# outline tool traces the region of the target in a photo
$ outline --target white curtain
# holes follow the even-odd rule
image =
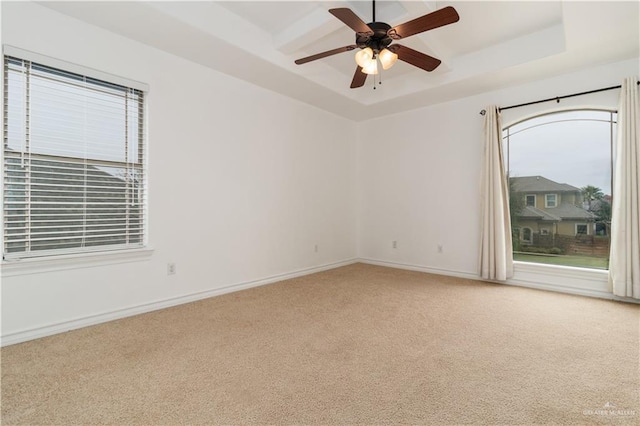
[[[502,144],[502,129],[500,113],[496,106],[491,106],[486,108],[484,128],[485,142],[481,183],[481,202],[482,208],[480,257],[479,255],[480,275],[483,279],[499,280],[503,281],[513,276],[513,260],[508,193],[508,184],[504,167]]]
[[[617,125],[616,154],[613,178],[613,192],[611,242],[609,274],[609,281],[610,289],[615,295],[640,299],[640,108],[638,80],[635,76],[624,80],[621,89],[620,100],[617,118]]]

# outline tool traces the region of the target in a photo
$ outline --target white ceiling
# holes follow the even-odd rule
[[[373,91],[373,80],[370,76],[363,88],[349,89],[355,68],[352,51],[301,65],[294,65],[295,59],[354,43],[354,32],[327,11],[333,7],[349,7],[367,23],[372,19],[372,1],[315,1],[139,2],[42,2],[45,6],[225,73],[351,119],[362,120],[437,103],[598,65],[640,56],[639,2],[509,1],[398,1],[376,1],[376,19],[394,26],[449,5],[454,6],[460,16],[459,22],[404,39],[403,44],[443,60],[439,68],[429,73],[400,61],[382,75],[383,84]]]

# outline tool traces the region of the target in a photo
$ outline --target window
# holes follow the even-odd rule
[[[557,194],[545,194],[545,208],[553,208],[557,207]]]
[[[603,236],[608,235],[608,231],[607,227],[605,223],[597,222],[599,223],[595,223],[595,226],[594,231],[595,235]]]
[[[576,110],[545,114],[525,120],[505,128],[503,132],[505,159],[509,181],[510,199],[521,200],[520,204],[510,202],[510,214],[513,228],[522,230],[513,240],[514,260],[523,262],[544,263],[591,268],[608,269],[609,238],[612,193],[611,188],[613,139],[616,132],[616,112],[597,110]],[[524,207],[529,206],[531,194],[543,194],[545,209],[533,211]],[[539,234],[534,234],[526,229],[539,230]]]
[[[145,238],[145,185],[143,117],[144,113],[144,95],[143,91],[12,56],[4,56],[5,115],[3,176],[4,196],[4,259],[143,247]]]
[[[531,206],[535,207],[536,205],[536,196],[534,195],[526,195],[526,199],[525,202],[526,206]]]

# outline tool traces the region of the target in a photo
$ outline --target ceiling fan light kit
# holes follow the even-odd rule
[[[361,66],[363,72],[367,74],[378,74],[377,61],[379,61],[385,71],[386,70],[392,67],[396,62],[398,58],[398,55],[385,48],[376,55],[373,49],[369,47],[365,47],[356,53],[355,57],[355,61],[360,68]]]
[[[390,68],[396,63],[398,59],[398,55],[385,48],[380,52],[378,56],[384,70],[386,70]]]
[[[355,61],[359,66],[364,68],[365,67],[373,60],[374,60],[374,53],[372,49],[368,47],[362,49],[355,54]]]
[[[368,75],[377,75],[378,73],[377,58],[373,58],[365,67],[362,67],[361,72]]]
[[[336,54],[360,48],[355,57],[357,66],[350,88],[363,87],[368,74],[378,74],[378,60],[384,70],[391,68],[399,59],[426,71],[432,71],[440,65],[440,60],[402,45],[398,44],[391,45],[391,42],[459,21],[459,15],[453,7],[448,6],[394,27],[382,22],[375,22],[375,1],[373,1],[373,22],[366,24],[352,11],[347,8],[330,9],[329,12],[355,31],[356,44],[334,49],[296,60],[295,63],[299,65]]]

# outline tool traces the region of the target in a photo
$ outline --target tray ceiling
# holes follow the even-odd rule
[[[193,61],[224,73],[354,120],[361,120],[464,97],[514,84],[550,77],[583,68],[640,56],[639,2],[604,2],[414,1],[376,1],[376,18],[393,26],[449,5],[455,7],[460,16],[460,22],[407,38],[403,44],[441,59],[442,65],[430,74],[401,61],[382,75],[383,84],[374,92],[372,78],[360,89],[350,89],[349,85],[355,69],[354,52],[347,52],[303,65],[294,65],[294,59],[354,43],[354,32],[328,13],[329,8],[349,7],[366,22],[372,21],[371,1],[332,2],[328,1],[132,2],[42,2],[44,6]]]

